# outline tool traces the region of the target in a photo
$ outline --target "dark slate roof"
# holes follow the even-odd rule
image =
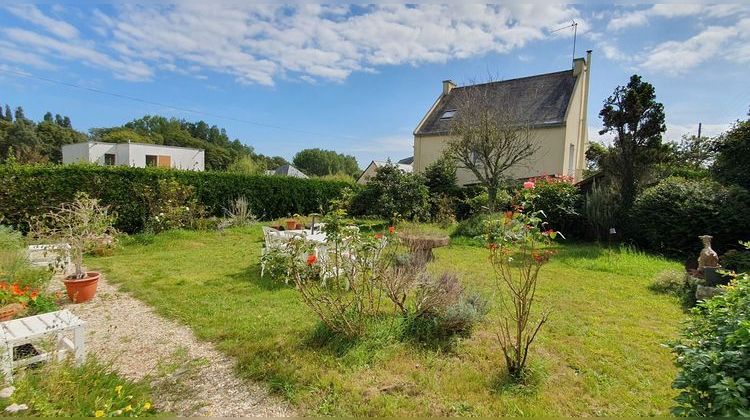
[[[414,157],[412,156],[405,158],[398,161],[399,164],[413,165]]]
[[[489,89],[491,97],[496,99],[495,103],[500,104],[514,103],[524,114],[530,116],[530,123],[534,125],[556,125],[563,124],[568,105],[573,91],[576,79],[572,70],[558,72],[482,84],[465,86],[453,88],[449,94],[442,98],[433,111],[426,118],[423,124],[415,134],[419,135],[434,134],[445,134],[449,130],[451,119],[440,119],[445,111],[457,109],[457,95],[464,89]]]
[[[302,172],[295,167],[289,164],[287,164],[277,168],[273,171],[275,175],[288,176],[302,178],[307,178],[307,176]]]

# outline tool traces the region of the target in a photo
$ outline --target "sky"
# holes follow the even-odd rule
[[[23,106],[27,116],[38,121],[46,111],[70,116],[76,130],[118,125],[150,113],[205,122],[226,128],[230,137],[239,139],[261,153],[291,158],[300,149],[318,147],[354,155],[363,169],[372,159],[399,159],[412,155],[412,131],[441,92],[441,81],[449,78],[460,85],[489,78],[506,79],[569,69],[573,58],[573,22],[577,23],[574,55],[578,57],[593,49],[588,119],[590,140],[610,141],[597,133],[601,126],[598,114],[606,97],[636,73],[655,86],[657,97],[665,106],[669,140],[678,140],[684,134],[695,134],[700,121],[705,135],[716,135],[747,114],[750,103],[750,6],[746,3],[708,4],[603,4],[549,5],[544,3],[375,5],[264,4],[234,1],[126,2],[7,2],[0,2],[0,104]]]

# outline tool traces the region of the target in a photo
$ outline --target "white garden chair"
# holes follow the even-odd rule
[[[281,231],[265,226],[262,227],[264,238],[264,245],[262,251],[263,256],[267,255],[271,250],[278,249],[285,249],[290,237],[286,235],[283,235]],[[261,258],[261,277],[264,277],[265,267],[265,263],[263,258]]]

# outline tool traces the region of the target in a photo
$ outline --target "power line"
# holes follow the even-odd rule
[[[226,120],[285,131],[329,138],[338,138],[350,141],[356,139],[349,136],[326,134],[275,125],[217,114],[193,109],[176,106],[123,94],[85,86],[63,81],[53,79],[24,72],[20,72],[5,68],[4,72],[31,79],[35,79],[54,84],[62,85],[71,88],[79,89],[110,96],[133,101],[145,104],[163,107],[183,112],[187,112]]]

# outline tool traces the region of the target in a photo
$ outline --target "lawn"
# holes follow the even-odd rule
[[[259,278],[258,262],[262,243],[260,226],[221,232],[181,231],[129,238],[115,256],[91,258],[86,262],[165,315],[188,324],[200,338],[214,342],[219,349],[238,359],[238,371],[245,377],[262,381],[297,405],[300,412],[309,414],[405,416],[434,415],[667,415],[674,393],[670,386],[676,373],[669,351],[661,345],[674,337],[684,315],[677,298],[655,294],[646,287],[660,270],[680,267],[677,263],[624,250],[611,251],[592,245],[561,245],[558,256],[542,269],[539,304],[553,311],[533,351],[533,379],[528,387],[512,386],[504,382],[502,357],[492,329],[493,313],[476,330],[471,338],[459,341],[452,349],[432,348],[397,339],[398,322],[384,323],[367,339],[356,342],[324,341],[315,315],[302,304],[294,288]],[[433,268],[458,271],[467,286],[492,300],[493,286],[486,248],[459,243],[437,250]]]

